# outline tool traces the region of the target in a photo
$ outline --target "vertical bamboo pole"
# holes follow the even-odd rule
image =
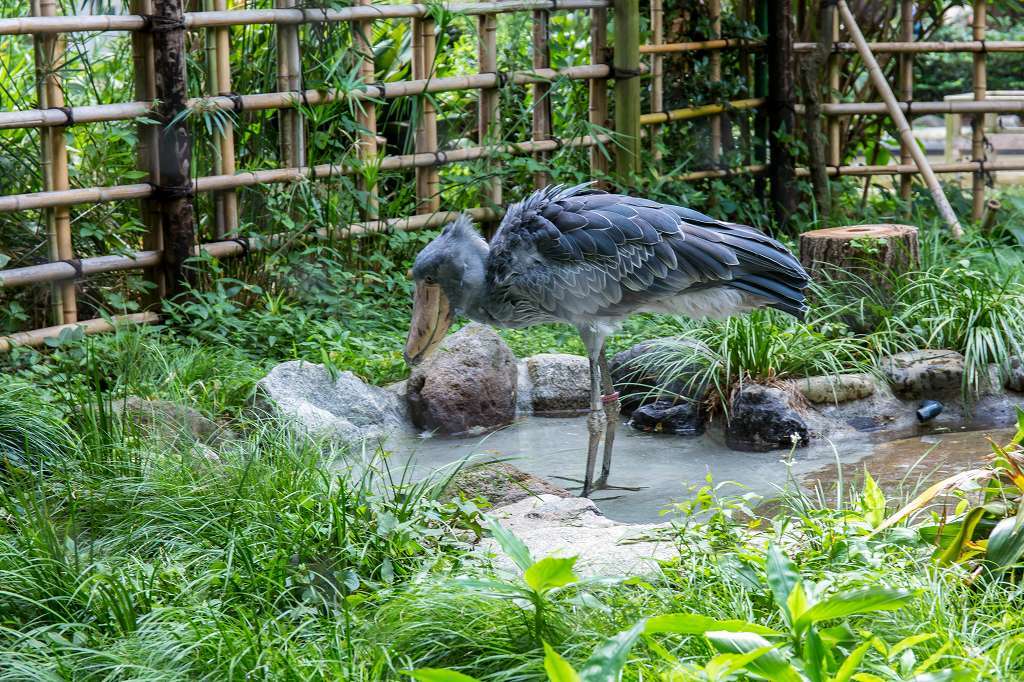
[[[277,24],[277,40],[278,90],[282,92],[292,92],[297,94],[302,91],[301,58],[299,47],[299,27],[295,25]],[[304,134],[301,116],[298,110],[293,108],[279,109],[280,133],[280,153],[283,164],[289,167],[297,167],[305,165],[305,155]],[[280,10],[298,6],[298,0],[275,0],[275,6]]]
[[[830,116],[828,120],[828,136],[829,158],[828,162],[830,166],[837,167],[841,164],[842,157],[841,140],[841,119],[837,116]],[[838,104],[839,100],[841,58],[839,52],[831,49],[828,64],[828,83],[829,89],[828,102]],[[833,12],[833,20],[831,38],[833,45],[840,40],[840,21],[838,12]]]
[[[158,139],[158,155],[160,166],[160,183],[156,197],[160,203],[163,221],[163,261],[168,295],[173,297],[185,290],[184,284],[191,278],[184,264],[191,255],[195,240],[195,217],[192,203],[191,160],[191,140],[186,124],[172,122],[187,108],[186,57],[183,0],[152,0],[153,14],[159,24],[167,27],[152,34],[155,63],[155,92],[158,103],[155,109],[155,118],[162,124]]]
[[[155,81],[155,58],[151,33],[136,30],[132,35],[135,101],[153,102],[156,98]],[[136,127],[137,133],[137,168],[147,174],[146,180],[157,186],[160,182],[158,151],[158,126],[140,122]],[[144,250],[163,251],[163,230],[159,203],[148,198],[140,201],[140,215],[146,230],[142,240]],[[153,287],[146,293],[145,306],[149,308],[156,307],[166,295],[166,285],[162,267],[148,268],[142,274]],[[152,0],[133,0],[130,10],[135,14],[152,15]]]
[[[973,84],[974,100],[979,101],[986,100],[987,82],[987,54],[983,51],[973,53]],[[985,174],[979,169],[972,174],[972,219],[977,222],[983,218],[985,207]],[[985,160],[985,114],[979,113],[972,116],[972,161],[981,162]],[[974,0],[974,15],[972,24],[973,40],[984,41],[986,36],[987,12],[987,0]]]
[[[771,185],[770,194],[775,221],[780,228],[788,230],[790,218],[797,210],[797,193],[794,188],[795,180],[795,160],[789,143],[785,138],[795,133],[795,117],[794,102],[795,94],[792,43],[791,0],[776,0],[768,3],[768,28],[767,53],[769,88],[768,94],[770,174]]]
[[[769,139],[768,117],[765,108],[759,108],[755,114],[755,140],[754,161],[755,165],[766,165]],[[768,93],[768,77],[767,60],[763,58],[757,60],[754,72],[754,97],[759,98],[766,98]],[[754,0],[754,19],[760,35],[768,36],[768,0]],[[758,174],[754,179],[755,193],[756,197],[767,197],[766,176]]]
[[[431,17],[412,19],[413,79],[426,79],[431,77],[436,54],[435,23]],[[416,128],[415,145],[415,153],[436,153],[438,149],[437,123],[435,107],[428,94],[418,97],[419,108]],[[436,167],[417,167],[416,177],[417,213],[432,213],[440,210],[439,184],[439,174]]]
[[[722,151],[722,115],[715,115],[709,118],[711,143],[710,156],[713,167],[717,165],[720,159]],[[711,23],[711,32],[710,39],[715,40],[721,38],[721,0],[709,0],[708,5],[709,16]],[[712,50],[709,56],[709,80],[716,84],[720,82],[722,74],[721,65],[721,50]]]
[[[498,143],[501,134],[499,113],[500,93],[497,88],[480,89],[478,112],[478,141],[481,146]],[[482,73],[498,73],[497,51],[497,15],[485,14],[478,17],[478,70]],[[502,187],[500,177],[492,176],[485,181],[482,187],[483,193],[481,205],[493,207],[502,206]],[[486,225],[486,231],[493,232],[494,225]],[[493,174],[495,169],[492,163],[490,170]]]
[[[219,27],[212,29],[215,37],[215,56],[217,64],[217,80],[216,87],[219,95],[232,92],[230,60],[230,27]],[[234,121],[230,119],[225,121],[223,133],[218,132],[219,155],[217,160],[222,174],[231,175],[236,171],[234,134]],[[239,225],[238,221],[237,192],[233,189],[217,192],[223,216],[223,230],[218,227],[217,238],[237,233]],[[231,0],[213,0],[214,11],[224,11],[230,9]]]
[[[615,22],[614,68],[615,88],[615,130],[618,136],[616,151],[616,180],[621,190],[627,188],[640,167],[640,89],[639,70],[640,64],[639,41],[639,0],[614,0]]]
[[[652,112],[659,112],[664,110],[664,56],[655,52],[651,59],[651,72],[652,76],[650,100],[650,107]],[[664,43],[664,28],[663,23],[664,17],[663,0],[650,0],[651,24],[651,42],[656,46]],[[649,138],[652,154],[656,160],[661,158],[660,141],[661,125],[654,125],[649,127]]]
[[[747,166],[752,164],[752,148],[750,118],[749,112],[745,112],[740,118],[740,137],[744,162]],[[741,48],[739,55],[739,66],[746,93],[753,93],[754,82],[750,50]],[[750,0],[738,0],[737,5],[737,10],[741,20],[748,23],[752,21]]]
[[[899,80],[900,98],[904,101],[910,103],[913,98],[913,75],[914,57],[912,53],[906,53],[899,56]],[[908,43],[914,40],[914,0],[901,0],[901,40]],[[900,180],[900,197],[905,203],[911,200],[913,175],[909,174],[903,174]],[[913,160],[909,149],[904,143],[901,147],[901,164],[910,164]]]
[[[375,164],[378,153],[377,138],[376,105],[372,100],[363,99],[356,104],[362,108],[357,118],[362,129],[359,137],[358,156],[363,165]],[[359,71],[361,81],[367,85],[375,83],[375,61],[373,45],[373,20],[356,21],[351,24],[354,35],[354,42],[359,58]],[[366,205],[363,213],[366,220],[376,220],[379,216],[378,190],[375,171],[371,171],[369,180],[365,174],[359,177],[359,187],[366,195]],[[358,0],[358,5],[369,6],[373,0]]]
[[[594,64],[602,64],[607,62],[607,8],[595,8],[590,11],[590,61]],[[591,127],[608,128],[608,84],[606,79],[592,79],[589,81],[588,120]],[[608,174],[609,166],[606,149],[595,145],[590,151],[591,178],[600,178]]]
[[[40,105],[51,108],[65,107],[65,102],[60,73],[65,61],[65,40],[62,34],[48,34],[36,38],[38,46],[36,66],[41,97]],[[52,127],[43,138],[44,188],[53,191],[69,190],[68,157],[65,133],[66,127]],[[48,212],[48,241],[51,260],[70,260],[74,258],[71,235],[70,212],[69,207],[55,207]],[[75,281],[66,280],[54,286],[53,316],[57,324],[73,323],[77,321]],[[42,16],[51,17],[57,15],[57,0],[39,0],[38,13]]]
[[[532,138],[536,142],[550,139],[552,132],[552,114],[550,96],[550,87],[548,83],[538,82],[533,85]],[[533,13],[533,22],[532,63],[534,69],[550,69],[549,28],[550,12],[539,10]],[[545,170],[533,173],[534,188],[542,188],[550,184],[550,174]],[[549,155],[543,151],[533,154],[537,162],[546,167]]]

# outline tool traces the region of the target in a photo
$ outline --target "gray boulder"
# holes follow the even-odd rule
[[[525,498],[544,494],[559,497],[569,497],[572,493],[540,477],[530,474],[504,462],[491,462],[471,466],[457,473],[446,487],[442,495],[442,499],[452,499],[460,496],[469,499],[480,497],[486,500],[494,507],[499,507],[517,502]]]
[[[1005,388],[1010,391],[1024,393],[1024,362],[1018,357],[1012,357],[1010,363],[1010,371],[1006,377],[1005,382]]]
[[[124,419],[144,431],[149,438],[157,439],[174,447],[186,446],[193,447],[201,454],[212,461],[218,460],[214,450],[222,448],[237,440],[237,436],[232,430],[213,421],[192,407],[171,401],[159,399],[147,399],[136,396],[129,396],[123,401],[118,401],[112,406],[122,414]]]
[[[810,432],[801,414],[793,407],[791,394],[782,388],[751,383],[745,384],[733,393],[729,410],[729,418],[725,429],[726,445],[734,450],[758,452],[792,448],[795,444],[799,447],[806,447],[809,443]]]
[[[662,400],[678,401],[683,398],[700,400],[707,386],[693,383],[692,377],[700,368],[695,364],[687,365],[676,377],[666,380],[647,367],[654,353],[661,354],[671,353],[675,347],[681,352],[688,352],[699,348],[695,341],[673,337],[666,337],[639,343],[628,349],[615,354],[609,362],[609,368],[615,387],[619,391],[623,412],[627,414],[640,406]]]
[[[837,404],[866,398],[874,394],[876,388],[872,376],[865,374],[845,374],[843,375],[826,375],[804,378],[796,381],[797,388],[808,401],[815,404]]]
[[[510,349],[493,330],[486,326],[473,323],[448,336],[430,357],[414,369],[406,385],[407,399],[413,421],[420,428],[448,434],[469,433],[493,429],[511,423],[515,416],[517,375],[515,359]]]
[[[520,362],[524,371],[519,372],[520,383],[517,389],[520,394],[520,404],[524,411],[540,416],[564,416],[577,414],[589,410],[589,363],[586,357],[567,354],[550,354],[546,353],[532,356]]]
[[[315,437],[327,437],[339,443],[355,443],[367,439],[380,439],[393,432],[407,428],[406,410],[401,398],[395,392],[366,384],[351,372],[343,371],[334,376],[322,365],[298,361],[290,361],[278,365],[257,383],[257,402],[264,408],[296,424]]]
[[[958,352],[950,350],[928,349],[900,353],[883,359],[880,366],[892,386],[893,391],[899,398],[910,399],[932,398],[957,395],[961,390],[964,371],[964,357]]]

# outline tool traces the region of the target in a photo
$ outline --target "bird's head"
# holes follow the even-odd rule
[[[415,287],[413,313],[404,356],[408,365],[414,366],[431,354],[443,339],[457,313],[465,312],[483,289],[486,260],[489,249],[486,241],[476,232],[468,215],[462,215],[449,225],[417,255],[412,271]]]

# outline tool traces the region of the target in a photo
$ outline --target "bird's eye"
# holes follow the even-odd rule
[[[426,276],[425,278],[424,276],[423,282],[428,285],[432,285],[436,284],[436,279],[430,276]]]

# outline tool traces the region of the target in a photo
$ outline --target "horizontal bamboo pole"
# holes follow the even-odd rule
[[[899,107],[906,115],[940,114],[987,113],[1024,113],[1024,100],[1007,100],[987,99],[982,101],[964,100],[952,100],[940,102],[898,102]],[[861,114],[888,114],[888,108],[884,102],[867,102],[863,103],[830,103],[821,105],[824,115],[839,116]],[[796,105],[797,113],[803,113],[803,105]]]
[[[287,25],[397,18],[417,18],[429,16],[431,9],[426,4],[386,5],[382,4],[336,9],[230,10],[226,11],[191,12],[185,14],[185,27],[191,29],[262,24],[283,24]],[[137,31],[146,28],[146,20],[141,15],[98,15],[94,16],[70,16],[47,18],[28,17],[0,19],[0,35],[64,33],[68,32]],[[479,15],[509,13],[539,10],[559,11],[608,7],[607,0],[523,0],[504,2],[452,3],[443,5],[448,12],[465,15]]]
[[[655,44],[640,45],[640,54],[661,54],[717,50],[731,48],[756,49],[763,49],[765,44],[764,40],[738,39],[717,39],[703,41]]]
[[[761,106],[767,101],[763,98],[753,98],[751,99],[737,100],[721,104],[706,105],[695,107],[678,109],[665,112],[651,112],[641,116],[641,125],[651,125],[675,121],[692,119],[715,115],[727,111],[753,109]]]
[[[482,73],[471,75],[423,79],[366,85],[365,89],[342,93],[336,90],[295,92],[280,92],[243,95],[237,99],[244,110],[258,110],[291,108],[304,99],[313,106],[346,98],[359,99],[387,99],[450,91],[494,88],[502,85],[502,75],[495,73]],[[560,79],[579,80],[607,78],[610,74],[610,68],[602,63],[555,69],[542,69],[514,72],[507,75],[508,83],[523,85]],[[153,103],[133,102],[128,103],[74,107],[71,111],[75,123],[128,120],[149,114]],[[67,117],[63,111],[52,109],[36,109],[0,113],[0,129],[26,128],[67,125]],[[187,104],[191,109],[199,106],[227,111],[235,108],[236,98],[227,96],[191,98]]]
[[[590,147],[611,142],[610,136],[579,136],[566,140],[547,140],[474,147],[431,153],[390,156],[381,159],[380,168],[385,171],[434,166],[463,162],[504,154],[527,155],[532,153],[557,151],[561,147]],[[141,183],[130,185],[76,189],[59,192],[40,192],[28,194],[0,196],[0,213],[12,212],[86,203],[103,203],[122,200],[143,199],[152,195],[152,185]],[[303,181],[310,178],[327,178],[340,175],[349,175],[357,172],[357,167],[332,164],[323,164],[308,168],[283,168],[241,172],[233,175],[208,176],[197,178],[192,182],[195,192],[210,192],[256,185]]]
[[[976,172],[1024,171],[1024,160],[1017,161],[1002,161],[981,163],[968,161],[932,164],[932,172],[940,174]],[[853,165],[827,168],[828,174],[833,177],[844,176],[897,175],[912,175],[920,172],[916,164],[871,165]],[[809,175],[809,169],[799,168],[796,175],[805,177]]]
[[[748,165],[733,168],[721,169],[714,169],[695,171],[678,176],[673,179],[680,181],[695,181],[707,179],[726,177],[737,175],[760,175],[766,173],[768,169],[768,165]]]
[[[971,52],[1024,52],[1024,41],[918,41],[914,42],[876,42],[867,44],[873,53],[892,53],[901,54],[910,53]],[[853,42],[835,42],[832,48],[833,52],[853,53],[858,50]],[[812,52],[817,43],[798,42],[794,44],[794,52]]]
[[[144,312],[132,314],[114,316],[109,319],[99,318],[86,320],[29,331],[16,333],[6,336],[0,337],[0,352],[9,352],[14,346],[37,347],[43,345],[47,339],[57,337],[66,329],[82,328],[86,334],[93,334],[113,331],[117,325],[126,324],[152,324],[159,321],[158,314],[151,312]]]

